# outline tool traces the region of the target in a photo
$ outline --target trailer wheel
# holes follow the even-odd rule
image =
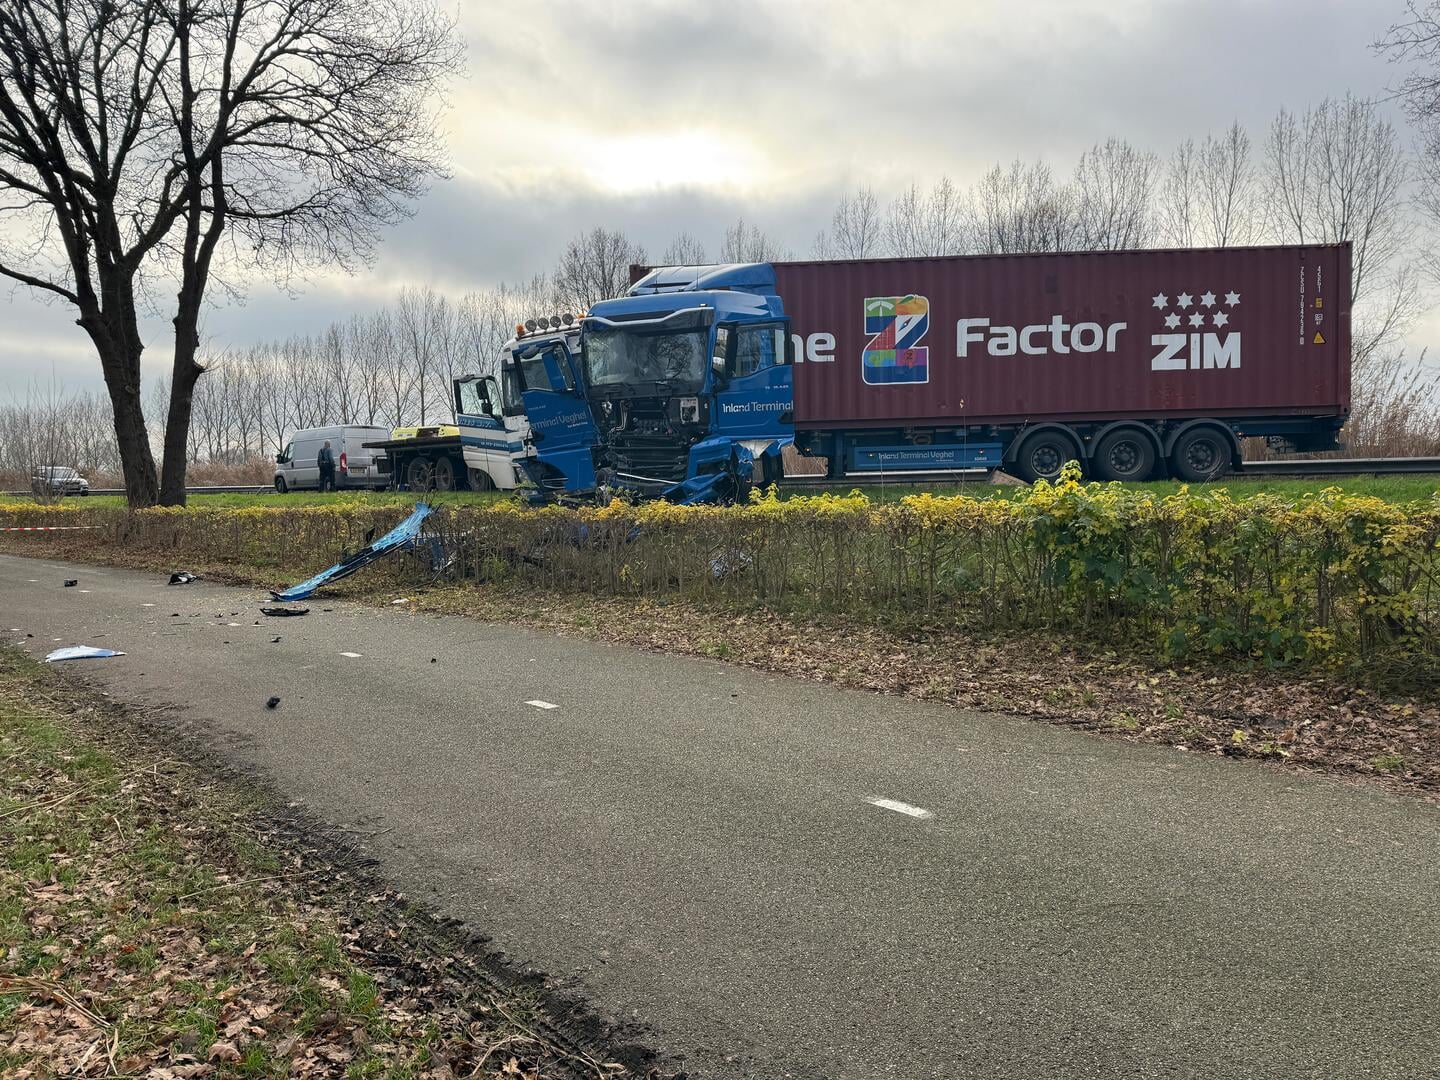
[[[1077,450],[1068,438],[1056,431],[1043,431],[1033,434],[1025,439],[1018,452],[1015,463],[1017,475],[1026,482],[1033,483],[1041,479],[1053,482],[1058,479],[1066,462],[1078,458]]]
[[[431,490],[434,482],[434,467],[429,458],[422,456],[416,456],[409,462],[405,473],[407,486],[410,491],[425,492]]]
[[[485,470],[471,466],[468,471],[469,490],[477,492],[486,492],[495,490],[496,485],[490,475]]]
[[[433,476],[433,482],[434,490],[444,492],[456,491],[456,470],[452,459],[448,457],[439,457],[434,463]]]
[[[1214,481],[1224,475],[1228,470],[1230,462],[1230,443],[1221,432],[1213,428],[1199,427],[1182,434],[1172,448],[1170,459],[1172,473],[1176,478],[1189,483],[1200,483]]]
[[[1095,452],[1093,459],[1093,467],[1100,480],[1132,482],[1147,480],[1154,468],[1156,455],[1149,437],[1144,432],[1137,429],[1122,429],[1113,432],[1102,439]]]

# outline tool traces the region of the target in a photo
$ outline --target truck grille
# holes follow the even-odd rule
[[[611,462],[616,471],[624,474],[675,483],[685,479],[688,462],[688,446],[677,444],[675,437],[665,436],[647,437],[634,435],[615,440],[611,447]]]

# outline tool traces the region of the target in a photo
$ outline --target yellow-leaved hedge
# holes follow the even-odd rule
[[[877,505],[860,493],[777,498],[773,491],[734,507],[612,504],[588,509],[528,508],[513,502],[441,508],[430,520],[450,556],[447,572],[465,581],[507,583],[554,591],[662,596],[872,619],[901,618],[993,632],[1043,633],[1148,647],[1172,657],[1233,656],[1265,661],[1346,664],[1440,684],[1440,499],[1401,505],[1330,488],[1299,499],[1262,495],[1237,502],[1223,490],[1165,495],[1113,485],[1083,484],[1069,476],[1054,485],[1039,483],[1011,500],[920,494]],[[81,543],[172,554],[175,562],[222,563],[309,573],[360,545],[371,527],[383,532],[405,515],[405,509],[336,502],[322,506],[128,511],[0,503],[0,524],[87,523],[102,525]],[[365,573],[417,572],[413,562]]]

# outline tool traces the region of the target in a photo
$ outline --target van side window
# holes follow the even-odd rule
[[[276,460],[280,463],[288,463],[292,461],[293,443],[287,442]]]

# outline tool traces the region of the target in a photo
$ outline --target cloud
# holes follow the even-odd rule
[[[883,7],[868,0],[738,0],[722,5],[655,0],[579,5],[559,0],[491,0],[461,5],[461,25],[469,44],[468,73],[453,85],[447,119],[455,177],[435,185],[410,219],[389,231],[372,267],[356,277],[318,272],[293,295],[264,281],[251,286],[246,306],[213,309],[206,317],[207,343],[222,348],[323,329],[329,321],[373,309],[402,285],[427,283],[457,292],[550,269],[568,238],[596,223],[623,230],[657,255],[676,233],[691,232],[716,254],[725,226],[742,215],[803,257],[843,191],[862,181],[885,193],[947,173],[966,184],[997,160],[1043,158],[1066,175],[1083,149],[1114,134],[1165,156],[1182,139],[1220,130],[1238,117],[1258,143],[1278,108],[1301,109],[1327,95],[1380,96],[1397,75],[1368,46],[1396,13],[1336,0],[1017,0],[1000,5],[924,0]],[[98,381],[98,365],[68,312],[39,304],[22,290],[7,299],[0,291],[0,395],[40,377]],[[168,365],[167,324],[147,321],[147,378]]]

